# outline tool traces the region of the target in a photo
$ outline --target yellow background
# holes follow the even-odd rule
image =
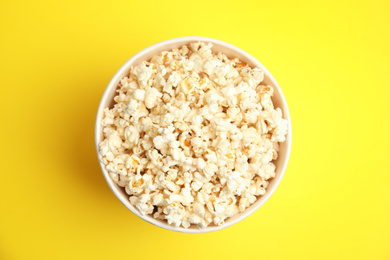
[[[389,156],[390,68],[390,1],[221,1],[43,1],[1,1],[0,6],[0,120],[1,147],[0,214],[0,259],[285,259],[390,259],[390,162]],[[293,146],[291,158],[285,177],[274,195],[260,210],[240,223],[221,231],[205,234],[185,234],[166,231],[144,222],[124,207],[109,189],[101,173],[96,156],[93,137],[96,111],[103,92],[110,79],[124,62],[143,48],[166,39],[188,35],[208,36],[229,42],[253,54],[267,67],[279,82],[289,103],[293,125]]]

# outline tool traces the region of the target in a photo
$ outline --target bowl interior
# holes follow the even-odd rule
[[[113,106],[116,87],[122,78],[128,74],[130,68],[139,64],[146,60],[150,60],[153,56],[158,55],[163,51],[170,50],[191,42],[198,41],[213,42],[213,52],[221,52],[225,54],[229,57],[236,57],[253,67],[261,67],[265,72],[263,84],[271,85],[274,89],[274,95],[272,99],[274,103],[275,107],[280,107],[283,112],[283,117],[289,121],[289,127],[286,141],[280,144],[280,150],[278,159],[274,161],[276,168],[276,177],[271,180],[267,189],[266,194],[262,196],[252,205],[243,212],[227,220],[223,226],[215,226],[211,225],[204,229],[199,229],[195,226],[185,229],[181,227],[178,228],[167,224],[167,222],[155,219],[151,215],[142,216],[135,207],[130,204],[128,197],[124,189],[117,185],[110,177],[102,164],[101,167],[105,177],[110,187],[123,204],[135,214],[152,224],[171,230],[189,233],[197,233],[215,231],[229,226],[240,221],[248,216],[258,209],[272,194],[280,182],[282,178],[288,162],[291,146],[291,124],[289,112],[285,98],[279,86],[273,77],[261,63],[249,54],[234,46],[221,41],[209,38],[199,37],[183,37],[162,42],[145,49],[138,53],[125,63],[115,75],[109,84],[103,96],[98,112],[95,133],[95,139],[96,145],[103,140],[102,128],[100,123],[102,119],[104,108]]]

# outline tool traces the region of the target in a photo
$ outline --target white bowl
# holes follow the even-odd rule
[[[187,229],[170,225],[165,221],[155,219],[150,215],[143,216],[129,201],[129,196],[125,193],[124,189],[117,185],[110,177],[103,164],[100,164],[103,174],[110,188],[121,202],[136,215],[146,221],[159,227],[174,231],[189,233],[199,233],[210,232],[220,230],[230,226],[246,218],[260,208],[270,197],[276,189],[282,179],[287,166],[290,154],[292,137],[290,116],[288,106],[282,91],[275,79],[267,69],[255,58],[246,52],[237,47],[222,41],[210,38],[194,36],[188,36],[167,40],[153,45],[139,52],[132,57],[118,70],[109,83],[102,97],[98,110],[95,129],[95,144],[98,153],[98,144],[103,138],[101,122],[103,115],[103,110],[107,107],[111,107],[114,103],[113,99],[115,95],[116,88],[121,79],[128,74],[130,67],[134,66],[159,54],[163,51],[170,50],[191,42],[200,41],[213,43],[213,51],[223,53],[230,57],[236,57],[250,65],[250,66],[262,68],[265,73],[263,83],[270,85],[274,87],[274,95],[272,99],[274,103],[275,107],[280,107],[283,112],[283,117],[287,119],[289,126],[286,141],[280,144],[280,150],[278,159],[274,162],[276,166],[276,177],[271,179],[265,195],[261,196],[257,201],[243,212],[229,219],[221,226],[209,226],[204,229],[199,229],[193,225]]]

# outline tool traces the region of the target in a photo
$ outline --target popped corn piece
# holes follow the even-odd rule
[[[197,191],[201,189],[203,185],[203,183],[201,181],[197,180],[196,180],[192,182],[191,185],[192,189],[195,191]]]
[[[139,101],[144,101],[145,99],[145,95],[146,93],[144,89],[135,89],[133,93],[133,98]]]
[[[145,104],[146,108],[151,109],[156,105],[157,98],[161,98],[162,97],[162,93],[157,90],[156,88],[152,87],[146,90],[145,99]]]
[[[150,214],[152,213],[154,208],[152,204],[150,202],[150,195],[148,194],[142,194],[141,196],[137,198],[137,200],[135,204],[135,207],[139,210],[142,215]]]

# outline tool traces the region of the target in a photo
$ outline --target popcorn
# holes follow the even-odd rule
[[[146,94],[145,90],[141,89],[135,89],[133,93],[133,98],[139,101],[144,101],[145,99],[145,92]]]
[[[148,67],[144,65],[146,64],[140,64],[142,65],[138,66],[136,71],[138,76],[137,79],[138,83],[141,88],[145,88],[148,84],[148,80],[149,80],[152,74],[152,70]]]
[[[152,87],[148,89],[147,88],[145,100],[145,104],[146,108],[151,109],[156,105],[157,98],[162,97],[162,93],[157,90],[156,88]]]
[[[194,191],[198,191],[202,188],[203,184],[201,181],[197,180],[196,180],[192,182],[191,185],[191,186]]]
[[[262,84],[264,73],[260,68],[253,68],[237,59],[230,59],[222,53],[213,54],[211,43],[195,42],[161,54],[130,69],[130,73],[119,82],[113,109],[105,108],[102,122],[104,138],[99,144],[99,159],[115,182],[124,189],[129,196],[130,203],[143,215],[151,214],[154,218],[165,220],[170,224],[187,228],[194,225],[201,229],[211,225],[221,225],[229,218],[244,211],[265,193],[270,180],[275,177],[275,166],[272,161],[278,157],[279,143],[285,141],[288,126],[280,108],[275,108],[272,101],[273,87]]]

